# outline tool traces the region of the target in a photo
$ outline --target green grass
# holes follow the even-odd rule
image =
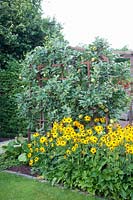
[[[53,187],[49,184],[47,183],[43,183],[36,181],[38,180],[29,179],[25,177],[17,176],[19,175],[10,174],[6,172],[0,172],[0,200],[98,200],[98,198],[91,197],[87,195],[81,194],[79,192],[73,191],[75,192],[66,189],[62,189],[57,187]]]

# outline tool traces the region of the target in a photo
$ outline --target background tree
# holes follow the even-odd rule
[[[1,14],[0,19],[0,38],[1,42],[0,46],[1,56],[0,54],[1,64],[1,68],[3,68],[7,67],[7,61],[12,57],[16,59],[22,59],[28,51],[32,50],[34,47],[43,45],[44,43],[44,39],[48,34],[52,34],[61,28],[59,24],[57,24],[55,20],[51,20],[47,18],[43,20],[42,16],[40,4],[41,0],[20,0],[22,1],[16,0],[2,0],[0,4],[1,4],[0,9]]]
[[[41,46],[45,45],[45,41],[55,33],[61,34],[60,29],[61,31],[61,26],[53,19],[46,18],[42,18],[41,5],[41,0],[1,0],[0,3],[0,42],[0,61],[1,59],[0,68],[0,127],[0,131],[2,135],[15,135],[18,131],[23,129],[24,125],[22,125],[22,119],[18,118],[18,110],[16,102],[16,93],[20,92],[22,88],[21,85],[21,80],[20,73],[21,69],[20,60],[24,59],[27,52],[31,50],[37,46]]]

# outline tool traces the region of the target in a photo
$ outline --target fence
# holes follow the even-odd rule
[[[130,86],[129,95],[130,95],[132,100],[131,101],[130,107],[129,110],[129,122],[132,126],[133,116],[133,51],[115,51],[115,53],[119,54],[121,57],[130,59],[130,73],[131,79]]]

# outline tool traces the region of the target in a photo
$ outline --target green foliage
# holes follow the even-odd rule
[[[129,125],[123,128],[118,124],[116,123],[105,126],[105,118],[90,118],[90,116],[85,116],[77,121],[70,118],[64,118],[59,122],[54,122],[52,129],[44,135],[42,135],[36,132],[32,136],[31,142],[24,145],[23,149],[27,152],[27,159],[29,160],[29,164],[35,173],[36,172],[44,177],[44,179],[51,181],[51,184],[60,183],[70,188],[78,188],[93,195],[103,196],[108,199],[116,200],[127,199],[132,199],[133,195],[133,127]]]
[[[11,168],[9,167],[19,166],[20,164],[20,162],[16,159],[12,157],[8,157],[8,158],[3,154],[1,154],[0,157],[0,172],[4,170]]]
[[[2,0],[0,4],[1,14],[0,23],[1,21],[0,28],[0,36],[1,44],[0,48],[1,54],[1,68],[6,68],[7,66],[6,65],[11,56],[12,57],[18,60],[24,58],[25,54],[32,49],[37,46],[43,45],[45,36],[50,35],[51,35],[53,31],[56,32],[54,31],[60,30],[60,26],[55,22],[55,20],[46,19],[42,19],[41,15],[40,0],[33,1],[29,0],[21,0],[21,2],[17,0],[12,0],[12,3],[8,0]]]
[[[21,85],[20,78],[22,77],[19,77],[21,66],[16,60],[13,59],[8,62],[9,68],[5,70],[3,69],[0,70],[0,95],[0,127],[1,137],[11,137],[11,138],[15,137],[18,132],[25,134],[23,133],[27,130],[25,129],[26,123],[23,117],[21,118],[22,119],[18,118],[18,106],[16,100],[16,93],[20,92],[21,90]]]
[[[19,155],[18,158],[19,162],[23,162],[23,163],[27,161],[27,158],[26,153],[23,153]]]
[[[65,116],[70,116],[74,117],[80,114],[89,114],[91,116],[95,115],[97,116],[109,113],[110,117],[117,118],[127,103],[129,99],[122,86],[123,85],[118,84],[120,80],[129,81],[130,69],[128,63],[116,62],[115,61],[118,56],[113,53],[112,49],[110,49],[107,43],[102,39],[98,38],[91,44],[85,47],[85,51],[79,51],[71,49],[65,41],[56,35],[52,38],[47,40],[45,47],[38,47],[28,54],[24,63],[23,62],[22,77],[22,81],[23,89],[22,93],[18,95],[18,99],[21,115],[26,117],[30,128],[34,131],[38,127],[37,124],[40,117],[40,111],[44,112],[44,118],[46,121],[45,128],[49,127],[52,121],[61,119]],[[90,61],[91,65],[90,74],[91,74],[88,78],[86,61]],[[41,87],[40,88],[38,76],[42,77]],[[105,63],[104,57],[109,60]],[[58,65],[55,67],[52,65],[54,64]],[[63,64],[62,66],[58,66],[59,64]]]
[[[20,135],[16,137],[15,140],[10,141],[8,144],[2,147],[5,151],[4,155],[5,155],[6,158],[11,158],[11,157],[15,159],[18,159],[19,156],[19,161],[21,157],[21,155],[20,157],[21,153],[25,153],[23,152],[23,148],[22,145],[25,144],[25,143],[27,139],[26,139],[21,135]]]
[[[27,126],[27,123],[23,117],[18,116],[18,108],[16,100],[16,93],[21,92],[21,82],[20,84],[21,75],[20,77],[21,65],[19,64],[19,60],[24,58],[26,53],[31,50],[37,46],[44,45],[47,37],[52,37],[53,34],[57,34],[61,35],[60,31],[62,27],[53,19],[46,18],[42,19],[41,6],[41,0],[11,0],[13,1],[7,0],[1,0],[0,3],[0,42],[1,40],[0,47],[0,82],[0,131],[2,137],[13,137],[20,133],[26,133],[25,127]]]
[[[26,155],[23,148],[24,144],[28,142],[27,141],[22,135],[20,135],[16,137],[15,140],[10,141],[7,145],[1,147],[4,149],[4,153],[0,155],[0,171],[4,170],[5,169],[9,169],[10,167],[17,166],[22,164],[26,164],[28,160],[27,159]]]

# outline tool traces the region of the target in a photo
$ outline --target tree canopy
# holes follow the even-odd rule
[[[0,4],[0,13],[1,11],[0,20],[0,38],[1,42],[0,46],[1,56],[0,54],[1,64],[1,68],[6,68],[7,64],[7,61],[11,58],[20,59],[24,58],[25,54],[37,46],[42,46],[44,43],[45,37],[50,34],[50,35],[57,31],[60,31],[61,27],[59,24],[57,24],[55,20],[51,20],[47,18],[42,19],[41,6],[41,1],[39,0],[2,0]]]

